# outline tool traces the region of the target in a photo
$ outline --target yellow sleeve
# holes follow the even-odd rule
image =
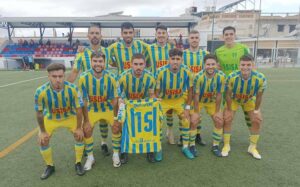
[[[153,76],[151,79],[150,89],[149,87],[150,90],[155,90],[156,85],[156,81]]]
[[[104,48],[103,53],[107,56],[104,58],[106,58],[105,62],[106,60],[106,67],[107,69],[109,64],[110,65],[112,63],[111,60],[110,50],[108,48]]]
[[[37,90],[34,97],[35,97],[35,111],[42,111],[43,109],[43,98],[44,94],[43,94],[44,92],[39,91],[41,90]]]
[[[267,81],[265,77],[264,77],[260,79],[260,83],[259,90],[257,91],[262,92],[267,88]]]
[[[114,43],[112,44],[107,48],[110,58],[109,62],[108,60],[110,66],[111,64],[113,66],[115,63],[115,53],[114,48],[116,44],[117,43]]]
[[[156,82],[156,89],[162,89],[160,87],[160,83],[162,76],[162,71],[160,71],[157,73]]]
[[[224,75],[220,75],[221,81],[221,92],[222,94],[225,90],[226,79]]]
[[[75,58],[74,63],[73,69],[77,69],[75,70],[80,71],[82,67],[82,62],[83,64],[82,60],[83,62],[83,52],[79,53],[77,53]]]
[[[117,98],[118,96],[118,87],[117,82],[115,78],[112,78],[112,84],[113,90],[112,91],[113,93],[112,94],[114,98]]]
[[[79,91],[82,95],[82,98],[87,101],[88,101],[88,96],[87,89],[84,83],[84,77],[81,76],[79,79],[78,87]]]
[[[202,76],[196,76],[194,80],[194,92],[197,94],[200,92],[201,80],[200,81],[201,77]]]
[[[234,77],[229,77],[227,81],[229,82],[226,84],[226,86],[225,90],[232,90],[233,88]]]
[[[125,88],[124,85],[125,87],[124,80],[124,76],[121,76],[118,81],[118,97],[125,98],[125,96],[123,94]]]
[[[193,87],[193,78],[194,78],[192,73],[190,72],[192,71],[188,71],[189,81],[189,88]]]
[[[151,67],[152,66],[152,62],[151,64],[149,53],[150,55],[149,51],[150,49],[150,45],[148,45],[143,49],[145,49],[143,53],[144,53],[145,58],[146,62],[146,67]]]
[[[81,93],[80,93],[78,88],[77,87],[73,89],[74,99],[73,97],[74,101],[74,107],[77,108],[83,107],[84,103],[83,105],[83,101]]]

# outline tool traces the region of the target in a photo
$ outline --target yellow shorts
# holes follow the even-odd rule
[[[89,111],[88,113],[90,122],[92,127],[96,126],[95,125],[98,121],[102,121],[102,120],[106,122],[111,125],[113,125],[114,121],[114,112],[112,111],[107,110],[106,112],[99,112]]]
[[[241,104],[233,100],[232,101],[231,107],[233,111],[237,111],[240,105],[242,107],[243,111],[247,112],[250,111],[255,110],[255,100],[250,100],[245,103],[241,103]]]
[[[207,114],[209,114],[211,116],[215,114],[216,112],[216,104],[214,103],[199,103],[199,112],[201,112],[202,108],[205,108]],[[191,110],[191,114],[195,113],[194,112],[194,110]],[[194,106],[193,104],[192,106]]]
[[[167,111],[171,110],[174,110],[177,114],[178,115],[182,114],[184,112],[185,104],[185,100],[182,96],[181,98],[171,99],[162,99],[161,104],[164,115]]]
[[[44,117],[44,121],[45,131],[50,135],[52,135],[53,131],[57,129],[58,128],[63,127],[68,129],[72,132],[74,132],[77,127],[77,116],[72,116],[65,119],[59,120],[50,120],[46,117]]]
[[[188,91],[186,91],[184,92],[182,97],[183,97],[185,101],[188,99]]]

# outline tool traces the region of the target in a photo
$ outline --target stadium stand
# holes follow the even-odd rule
[[[34,44],[30,46],[28,45],[24,46],[19,44],[13,43],[14,44],[9,44],[5,46],[0,55],[0,57],[21,57],[31,55],[29,56],[40,57],[71,57],[75,55],[76,53],[77,52],[73,50],[73,48],[67,45],[63,44],[58,44],[44,45]]]
[[[71,47],[69,44],[61,43],[56,43],[55,41],[51,41],[49,46],[46,42],[43,44],[39,44],[38,40],[31,44],[30,41],[28,44],[24,45],[24,41],[23,39],[21,43],[20,40],[18,42],[5,45],[4,43],[4,46],[2,50],[0,49],[1,50],[0,57],[9,58],[29,56],[33,56],[34,58],[53,57],[71,57],[75,56],[77,49],[78,45],[74,45],[77,43],[74,43]],[[107,47],[111,44],[115,42],[117,40],[113,40],[109,39],[107,40],[102,40],[101,43],[102,46]],[[143,41],[149,44],[151,44],[155,42],[155,40],[145,39]],[[187,42],[183,42],[183,46],[179,47],[187,48],[188,44],[185,43]],[[84,41],[81,45],[88,46],[88,43]]]

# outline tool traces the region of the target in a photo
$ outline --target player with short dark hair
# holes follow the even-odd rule
[[[154,98],[155,96],[154,90],[155,88],[155,79],[153,75],[145,69],[146,67],[146,63],[144,55],[140,53],[137,53],[132,56],[131,61],[131,69],[128,70],[122,73],[119,78],[119,95],[122,99],[123,100],[137,100],[141,99]],[[128,159],[128,157],[127,153],[122,153],[121,156],[121,160],[122,164],[123,164],[127,163]],[[147,158],[149,162],[155,162],[153,153],[148,153]],[[124,103],[124,101],[120,102]]]
[[[92,69],[91,62],[91,56],[93,53],[96,54],[101,52],[105,57],[105,67],[107,70],[109,64],[111,60],[109,50],[106,48],[101,46],[101,38],[102,40],[101,30],[100,26],[97,24],[92,24],[88,29],[88,34],[87,36],[90,42],[90,46],[88,47],[82,48],[77,51],[79,51],[76,55],[73,68],[70,75],[69,74],[68,80],[69,82],[74,83],[80,72],[83,73],[91,69]],[[101,150],[104,156],[108,156],[110,154],[108,150],[108,146],[107,145],[106,140],[108,136],[108,125],[102,121],[100,121],[99,126],[101,137]]]
[[[101,122],[105,124],[111,124],[113,130],[114,121],[114,116],[117,117],[117,84],[115,79],[113,75],[105,69],[105,55],[100,52],[96,53],[92,53],[91,58],[91,69],[82,74],[81,75],[79,81],[79,88],[83,95],[84,103],[83,113],[84,117],[84,130],[85,136],[84,140],[85,144],[85,152],[87,155],[87,159],[84,168],[86,170],[91,170],[93,165],[95,161],[93,153],[93,128],[97,122]],[[116,142],[120,141],[120,133],[116,132],[112,130],[112,144],[114,149]],[[119,167],[121,162],[113,161],[114,167]]]
[[[52,149],[49,144],[51,136],[56,129],[62,127],[69,129],[74,134],[75,144],[75,156],[76,154],[75,168],[77,175],[81,176],[85,173],[81,164],[84,147],[83,141],[82,118],[82,109],[83,103],[81,95],[76,85],[64,81],[65,75],[65,65],[57,63],[52,63],[47,68],[49,81],[38,88],[35,93],[35,105],[36,115],[39,126],[39,133],[38,138],[40,147],[40,151],[47,166],[44,172],[41,176],[41,180],[46,179],[54,173],[55,169],[52,157]]]
[[[182,62],[182,56],[183,52],[179,49],[175,48],[168,51],[169,57],[169,63],[165,66],[161,67],[157,72],[156,77],[156,93],[157,97],[162,99],[161,103],[164,114],[170,111],[174,111],[181,120],[182,122],[181,133],[183,144],[182,151],[187,158],[192,159],[195,157],[190,151],[188,146],[189,142],[190,126],[189,118],[190,119],[189,113],[192,96],[192,74],[187,68],[183,67]],[[161,162],[162,158],[162,152],[156,153],[156,160]],[[188,96],[186,100],[183,95],[187,90]]]
[[[149,45],[140,40],[135,40],[134,37],[135,33],[133,24],[129,22],[125,22],[121,24],[121,32],[122,40],[114,43],[109,46],[109,49],[112,59],[111,65],[117,67],[118,69],[118,73],[119,75],[123,72],[131,68],[131,58],[135,53],[139,53],[144,54],[147,46]]]
[[[210,116],[213,121],[214,125],[213,134],[212,132],[213,142],[212,151],[216,156],[221,157],[221,152],[219,146],[220,142],[222,138],[223,130],[223,113],[221,109],[222,93],[223,95],[225,84],[225,74],[221,71],[217,69],[217,58],[213,55],[209,54],[204,57],[204,69],[194,76],[194,111],[192,111],[191,120],[192,124],[191,131],[194,130],[201,119],[200,113],[202,108],[206,109],[206,113],[210,115]]]

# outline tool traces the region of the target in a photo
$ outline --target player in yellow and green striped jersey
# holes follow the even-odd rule
[[[87,159],[84,168],[86,170],[91,170],[93,165],[95,161],[93,154],[93,145],[94,143],[92,133],[93,135],[93,129],[96,123],[100,121],[106,124],[114,125],[114,116],[117,116],[117,83],[115,79],[109,71],[105,70],[105,55],[102,53],[93,53],[91,56],[91,61],[92,69],[89,70],[81,75],[79,81],[79,88],[83,94],[83,98],[85,103],[83,111],[84,116],[85,148],[85,152],[87,155]],[[121,134],[112,130],[112,146],[114,150],[120,140]],[[120,167],[120,162],[113,162],[114,167]]]
[[[148,66],[150,66],[150,71],[155,75],[156,72],[159,68],[168,64],[169,54],[169,50],[174,48],[174,45],[169,43],[168,42],[168,36],[167,27],[164,25],[161,24],[157,26],[155,30],[156,30],[155,36],[157,41],[155,44],[149,45],[148,45],[145,53],[145,57],[146,57],[148,62]]]
[[[193,73],[194,75],[201,71],[203,69],[204,65],[204,58],[209,52],[205,50],[200,49],[199,44],[200,46],[200,36],[199,31],[195,30],[191,30],[189,33],[189,39],[188,37],[189,44],[189,48],[183,51],[183,64],[187,66]],[[206,145],[204,141],[202,139],[200,133],[201,135],[201,126],[200,123],[197,127],[197,133],[195,141],[200,145]],[[168,125],[168,129],[167,129],[169,141],[170,142],[174,141],[174,137],[173,132],[171,128],[173,124],[174,123],[169,123]],[[191,144],[194,145],[193,140],[194,142],[193,137],[190,141]],[[180,140],[180,144],[182,143]],[[182,140],[182,139],[183,138],[179,139]]]
[[[168,43],[168,35],[167,28],[165,25],[159,24],[156,28],[155,36],[156,38],[156,43],[148,46],[146,50],[145,56],[147,60],[150,70],[155,76],[157,69],[158,69],[168,64],[169,56],[169,50],[174,48],[173,44]],[[173,112],[169,110],[166,117],[167,125],[171,127],[173,124]],[[166,135],[171,138],[172,134],[171,133],[170,137],[168,131]],[[175,144],[173,139],[173,141],[169,143],[174,144]]]
[[[154,91],[155,89],[155,85],[156,81],[153,75],[144,68],[146,68],[146,64],[145,57],[141,54],[137,53],[132,56],[131,61],[131,65],[132,69],[130,69],[121,74],[119,78],[119,96],[124,100],[135,100],[151,98],[155,97]],[[154,158],[154,154],[151,152],[147,153],[147,158],[149,162],[155,162]],[[121,156],[121,163],[126,163],[128,159],[128,155],[126,153],[122,153]]]
[[[222,150],[222,156],[228,156],[230,150],[230,146],[231,128],[233,119],[236,112],[239,106],[241,106],[244,112],[248,114],[252,125],[249,127],[250,135],[250,144],[248,148],[248,152],[256,159],[261,159],[261,156],[257,150],[257,144],[259,137],[262,120],[261,112],[260,110],[262,99],[263,94],[266,88],[267,83],[265,76],[261,73],[253,70],[254,66],[253,57],[250,55],[245,55],[241,57],[239,67],[239,71],[234,72],[228,76],[226,83],[226,104],[224,112],[224,146]]]
[[[140,40],[135,40],[134,37],[134,28],[131,22],[123,22],[121,26],[121,32],[122,40],[118,42],[114,43],[109,46],[109,50],[112,58],[111,64],[112,66],[116,66],[118,69],[118,73],[119,75],[123,72],[131,68],[131,59],[133,55],[137,53],[141,53],[144,54],[147,46],[149,45]]]
[[[148,99],[128,100],[125,101],[126,107],[122,115],[125,115],[124,122],[122,122],[122,142],[121,151],[128,153],[147,153],[149,158],[149,153],[158,152],[161,150],[161,132],[160,134],[163,117],[161,106],[159,100],[155,98]],[[154,161],[148,160],[152,162]]]
[[[223,130],[223,113],[220,108],[225,85],[225,74],[221,71],[217,69],[217,60],[215,56],[210,54],[205,56],[204,61],[204,70],[200,71],[199,73],[195,75],[194,80],[194,111],[191,111],[192,115],[191,116],[192,125],[191,130],[191,139],[193,139],[194,132],[198,123],[201,119],[200,113],[202,108],[206,109],[206,113],[210,115],[214,123],[214,127],[212,135],[213,141],[212,151],[216,156],[221,157],[221,152],[219,146],[220,142],[222,138]],[[190,145],[192,148],[191,144],[196,142],[192,141],[191,140]]]
[[[40,151],[47,166],[41,177],[42,180],[47,178],[55,172],[52,156],[52,149],[49,144],[53,131],[61,127],[67,128],[74,134],[75,142],[75,156],[76,154],[75,168],[77,175],[84,175],[84,171],[81,164],[81,161],[84,150],[82,124],[82,109],[83,103],[82,98],[77,86],[65,81],[64,82],[65,65],[57,63],[52,63],[47,67],[49,82],[46,83],[38,88],[35,93],[35,107],[37,119],[39,126],[39,139]]]
[[[199,47],[200,43],[200,36],[199,31],[193,30],[192,29],[189,33],[189,39],[188,37],[189,43],[189,48],[183,51],[183,64],[187,65],[191,71],[195,74],[196,74],[202,70],[203,70],[204,66],[204,58],[209,52],[205,50],[203,50]]]
[[[88,32],[88,38],[90,42],[90,46],[85,48],[81,50],[77,53],[74,61],[74,65],[71,73],[68,78],[68,81],[73,83],[76,79],[80,71],[82,73],[91,69],[91,59],[90,57],[93,52],[100,52],[104,54],[105,54],[106,58],[105,65],[107,69],[108,65],[109,63],[110,65],[110,59],[111,61],[109,50],[106,48],[101,46],[100,44],[102,36],[101,35],[101,28],[97,25],[93,25],[89,27]]]
[[[102,36],[101,35],[101,28],[97,25],[93,25],[89,27],[88,32],[88,38],[90,42],[90,46],[86,48],[79,49],[79,51],[76,55],[73,68],[70,75],[69,74],[68,80],[69,82],[74,83],[77,77],[80,72],[82,73],[91,69],[91,54],[95,52],[100,52],[104,54],[106,58],[105,59],[105,67],[108,68],[108,64],[110,63],[110,54],[108,49],[103,47],[100,45]],[[108,147],[106,141],[106,140],[108,136],[108,126],[105,122],[104,124],[102,121],[99,123],[101,138],[101,148],[102,152],[105,156],[109,156]]]
[[[162,99],[161,103],[164,114],[165,113],[171,110],[175,112],[182,121],[182,125],[181,134],[183,142],[183,146],[182,151],[187,158],[191,159],[195,158],[188,147],[189,141],[190,126],[189,117],[190,119],[189,113],[192,96],[193,77],[191,72],[187,68],[183,67],[182,62],[182,51],[176,48],[169,51],[169,64],[160,68],[157,72],[156,77],[156,93],[157,97]],[[161,152],[156,155],[156,160],[158,161],[162,160],[162,154]],[[187,91],[188,93],[188,99],[183,98],[183,94]]]

